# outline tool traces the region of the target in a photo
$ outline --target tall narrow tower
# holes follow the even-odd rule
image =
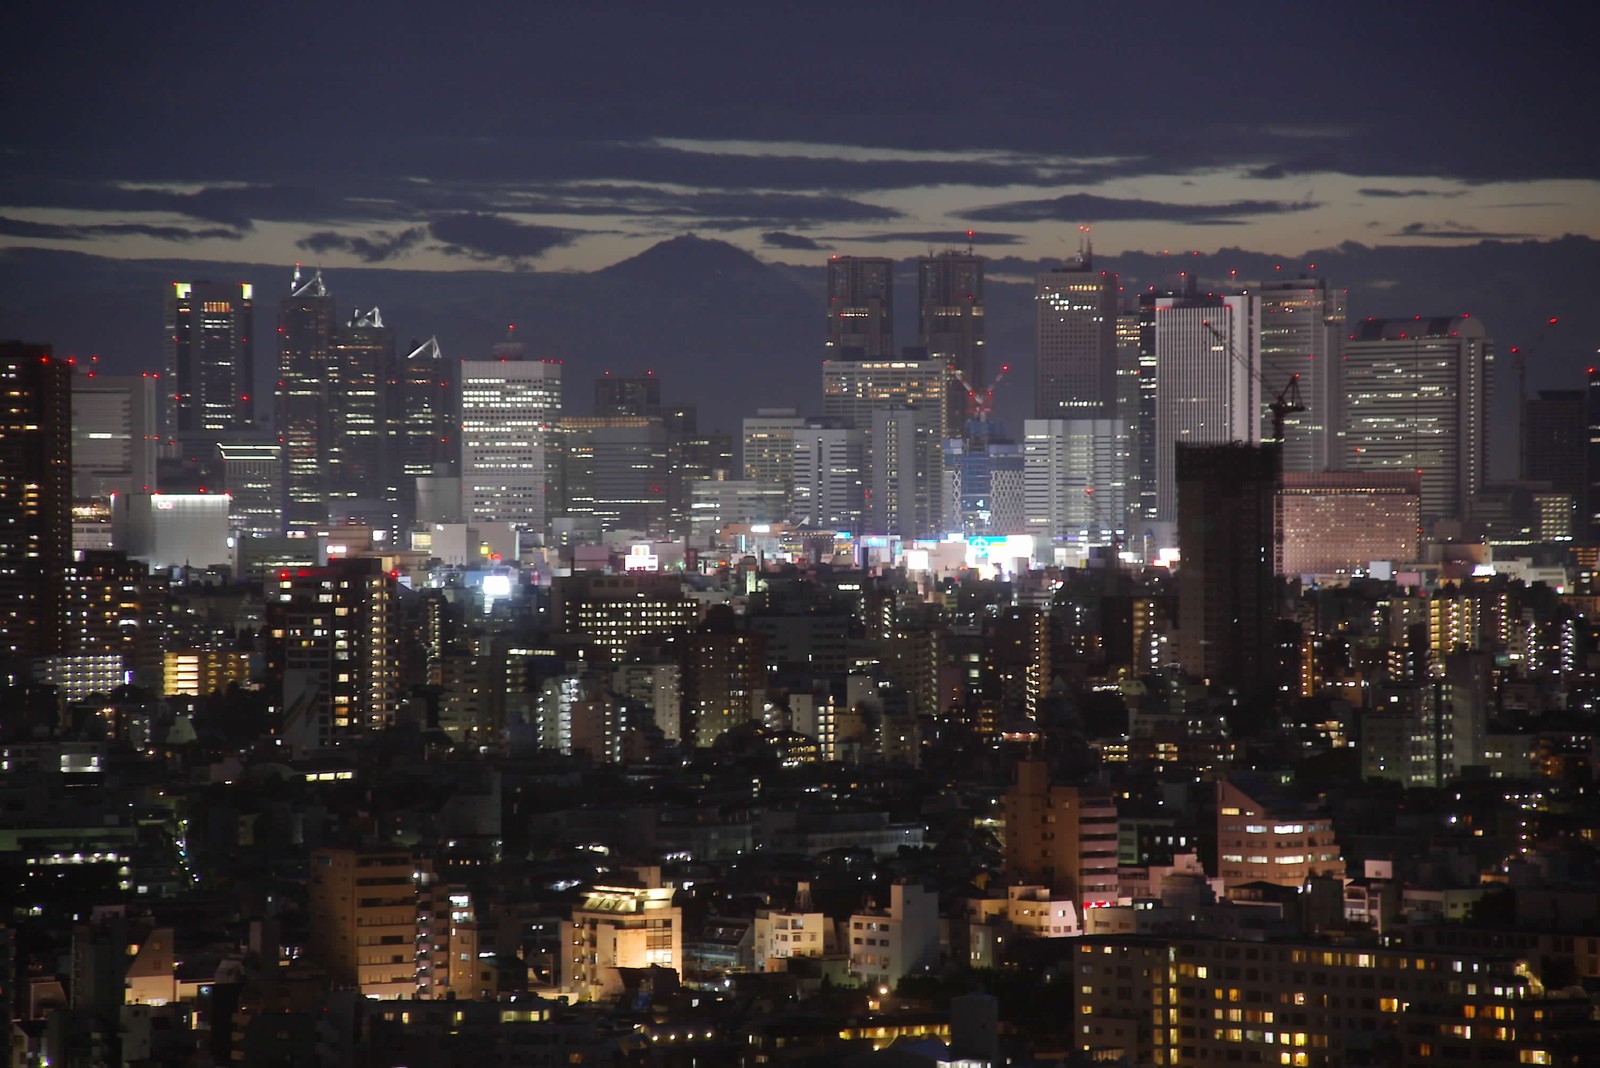
[[[328,473],[330,507],[348,516],[359,516],[368,521],[386,521],[396,518],[393,499],[386,499],[391,488],[390,384],[395,358],[395,343],[392,329],[384,325],[379,308],[357,312],[334,333],[330,349],[331,360],[328,419],[331,424],[325,466]]]
[[[71,369],[65,361],[54,359],[48,346],[0,341],[0,656],[39,657],[63,652],[66,570],[71,561]]]
[[[1035,414],[1039,419],[1108,418],[1116,414],[1117,279],[1108,272],[1094,270],[1091,250],[1087,246],[1077,259],[1057,269],[1036,276],[1035,299],[1037,351]]]
[[[1262,402],[1269,402],[1298,375],[1297,388],[1307,411],[1286,417],[1283,450],[1284,471],[1319,474],[1335,465],[1334,434],[1338,413],[1335,375],[1346,331],[1345,295],[1329,288],[1324,279],[1302,278],[1298,279],[1270,279],[1259,286],[1259,357],[1263,387]],[[1271,413],[1262,408],[1260,439],[1270,438]]]
[[[947,251],[918,259],[919,311],[919,346],[925,349],[927,358],[939,360],[954,368],[975,390],[987,385],[985,350],[984,259],[967,252]],[[947,394],[946,424],[951,433],[958,433],[967,419],[965,390],[953,382]]]
[[[312,530],[328,520],[328,473],[325,467],[332,431],[328,410],[332,382],[331,349],[336,314],[334,300],[328,293],[319,270],[305,276],[297,264],[288,294],[279,303],[279,370],[276,401],[276,428],[283,451],[285,504],[284,523],[289,530]]]

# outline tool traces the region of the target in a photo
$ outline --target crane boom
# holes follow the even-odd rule
[[[1271,440],[1281,443],[1285,440],[1285,426],[1288,415],[1309,411],[1303,401],[1298,384],[1299,374],[1292,374],[1287,384],[1273,395],[1273,400],[1266,405],[1272,416],[1273,435]],[[1232,360],[1255,377],[1264,392],[1270,391],[1271,387],[1265,380],[1259,368],[1250,365],[1237,352],[1230,336],[1225,334],[1208,320],[1203,320],[1202,325],[1213,337],[1223,344]]]

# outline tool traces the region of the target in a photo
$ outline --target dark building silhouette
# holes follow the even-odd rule
[[[306,278],[297,265],[289,293],[279,304],[279,365],[275,419],[277,433],[283,449],[285,506],[283,523],[287,529],[310,530],[327,522],[328,472],[325,463],[333,428],[328,417],[332,345],[336,315],[334,300],[328,293],[319,270]]]
[[[1212,682],[1255,692],[1274,681],[1272,646],[1278,613],[1277,546],[1281,449],[1276,443],[1256,445],[1232,444],[1176,446],[1177,532],[1182,561],[1177,576],[1179,661],[1187,671]]]
[[[35,657],[63,652],[65,573],[71,558],[71,369],[66,361],[54,359],[48,346],[8,341],[0,342],[0,518],[0,656]]]
[[[967,389],[984,390],[989,386],[985,350],[984,260],[969,252],[947,251],[918,260],[919,332],[918,345],[930,359],[939,359],[956,370],[968,385],[964,387],[957,381],[951,382],[947,394],[946,426],[953,430],[964,426],[968,415]]]
[[[599,417],[610,416],[656,416],[662,414],[659,380],[651,372],[638,376],[615,376],[607,372],[596,379],[594,397],[594,414]]]
[[[324,467],[327,473],[330,510],[340,517],[375,523],[395,521],[393,463],[390,434],[394,400],[389,389],[396,361],[394,332],[384,325],[379,308],[356,313],[334,331],[330,347],[331,360],[327,418],[329,429]]]
[[[168,434],[196,455],[207,456],[218,434],[251,427],[254,421],[254,343],[253,288],[252,284],[201,282],[171,282],[165,300],[165,427]]]
[[[828,310],[827,356],[834,360],[855,360],[889,358],[896,355],[893,340],[893,261],[887,258],[871,257],[834,256],[827,265]]]

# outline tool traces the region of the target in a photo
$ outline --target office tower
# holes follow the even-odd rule
[[[1521,472],[1523,481],[1548,482],[1552,492],[1570,497],[1574,527],[1581,534],[1582,528],[1575,520],[1587,503],[1589,432],[1586,415],[1585,390],[1542,390],[1536,396],[1523,401]]]
[[[562,417],[560,425],[565,492],[561,514],[572,517],[590,517],[599,531],[634,530],[655,538],[666,537],[669,514],[669,471],[667,430],[660,416],[612,415],[589,417]]]
[[[1157,297],[1154,302],[1155,416],[1153,436],[1156,520],[1174,520],[1177,506],[1175,446],[1259,441],[1259,385],[1257,374],[1257,300],[1249,296]]]
[[[1342,469],[1357,471],[1413,470],[1422,473],[1422,523],[1465,517],[1469,502],[1487,477],[1488,425],[1493,344],[1479,319],[1463,316],[1407,319],[1369,319],[1357,325],[1344,346],[1342,389],[1345,407],[1341,433]]]
[[[1280,462],[1278,445],[1221,444],[1217,445],[1176,445],[1177,538],[1182,556],[1176,579],[1178,606],[1178,661],[1189,673],[1212,682],[1251,691],[1273,683],[1272,646],[1278,614],[1277,541]]]
[[[72,378],[72,493],[75,498],[105,497],[113,493],[150,492],[157,489],[157,454],[160,438],[157,417],[159,408],[158,379],[148,374],[133,376],[109,376],[81,372]]]
[[[938,254],[918,258],[919,313],[919,347],[925,350],[927,358],[943,362],[954,369],[972,390],[985,390],[989,384],[985,355],[984,260],[970,252],[946,251]],[[953,380],[947,392],[946,424],[954,432],[963,426],[967,417],[965,388]]]
[[[1075,261],[1035,277],[1036,357],[1035,415],[1039,418],[1105,418],[1115,415],[1116,391],[1118,290],[1116,277],[1107,272],[1093,270],[1092,256],[1086,249]]]
[[[329,431],[325,464],[331,518],[387,525],[395,520],[392,492],[389,389],[395,361],[394,332],[383,324],[380,308],[357,312],[334,332],[329,351],[331,363],[327,415]]]
[[[675,576],[648,572],[632,572],[619,575],[584,573],[555,577],[551,587],[552,616],[561,633],[584,635],[607,653],[614,662],[623,662],[643,641],[683,631],[694,625],[700,614],[698,603],[684,594],[681,580]]]
[[[204,282],[172,282],[165,295],[165,344],[166,432],[198,455],[210,455],[206,447],[220,432],[250,428],[254,422],[253,285]]]
[[[662,408],[661,417],[667,433],[668,497],[667,536],[673,540],[681,540],[689,535],[692,524],[695,486],[709,480],[724,480],[734,476],[734,443],[731,434],[718,430],[706,430],[698,427],[697,410],[693,404]]]
[[[1286,416],[1283,455],[1285,472],[1322,472],[1336,466],[1335,431],[1338,420],[1337,368],[1346,330],[1345,294],[1329,288],[1323,279],[1270,279],[1257,288],[1260,310],[1259,363],[1263,385],[1261,399],[1264,406],[1288,389],[1292,377],[1299,376],[1295,384],[1306,411]],[[1269,440],[1273,432],[1272,414],[1262,407],[1258,439]]]
[[[320,270],[305,277],[297,264],[289,292],[279,303],[279,356],[275,424],[282,450],[285,530],[307,532],[323,525],[328,521],[328,471],[326,465],[332,430],[328,413],[331,378],[331,349],[336,320],[335,305],[324,284]]]
[[[274,440],[232,441],[220,443],[218,447],[223,469],[223,488],[230,498],[229,523],[242,537],[263,538],[276,536],[283,530],[282,447]]]
[[[1124,529],[1128,510],[1127,473],[1129,466],[1129,436],[1123,419],[1043,419],[1026,421],[1023,446],[1023,473],[1025,489],[1027,532],[1035,535],[1041,547],[1071,541],[1102,545]]]
[[[893,261],[887,258],[835,256],[829,260],[827,273],[828,313],[827,355],[830,360],[880,360],[894,357],[896,352],[893,342]]]
[[[787,520],[790,514],[790,499],[780,487],[749,479],[725,480],[707,479],[691,484],[691,543],[698,547],[714,547],[721,531],[731,525],[779,524]]]
[[[551,463],[552,429],[561,414],[561,363],[550,360],[507,359],[484,361],[462,361],[460,375],[462,513],[468,522],[483,520],[510,522],[541,535],[552,515],[547,507]]]
[[[418,513],[418,479],[458,477],[459,447],[454,366],[444,359],[436,338],[430,337],[426,342],[411,345],[409,352],[396,363],[391,373],[389,427],[391,498],[397,505],[402,529],[416,520]]]
[[[614,375],[606,372],[595,381],[594,400],[594,415],[598,417],[615,416],[660,416],[662,412],[659,380],[650,372],[636,376]]]
[[[943,440],[932,438],[925,412],[914,407],[877,408],[872,414],[871,490],[866,527],[871,532],[909,539],[938,537],[942,524]]]
[[[857,533],[863,529],[866,471],[866,435],[859,429],[825,421],[813,421],[794,431],[793,475],[794,497],[793,513],[798,524],[823,530],[843,530]]]
[[[866,434],[867,485],[871,487],[887,468],[878,461],[877,445],[872,436],[876,411],[909,409],[914,431],[913,447],[896,461],[913,460],[913,478],[926,481],[926,493],[930,495],[925,525],[917,531],[895,531],[909,537],[928,536],[942,514],[942,443],[949,434],[945,421],[948,368],[938,360],[827,360],[823,366],[823,417],[860,430]],[[883,525],[886,513],[874,513],[863,517],[872,525]],[[920,522],[924,513],[917,513]]]
[[[1585,491],[1578,528],[1580,537],[1586,536],[1590,543],[1600,542],[1600,367],[1590,366],[1587,373],[1584,417],[1587,430],[1587,444],[1585,448],[1586,474]]]
[[[409,852],[398,848],[322,848],[312,852],[309,868],[310,957],[327,970],[329,980],[336,986],[356,989],[368,998],[414,998],[418,987],[419,892],[416,876],[418,865]]]
[[[321,567],[278,570],[276,582],[268,581],[268,618],[276,669],[281,676],[285,743],[296,753],[327,747],[358,731],[393,726],[401,697],[399,658],[400,626],[397,605],[397,580],[374,558],[353,558]]]
[[[783,504],[779,514],[785,518],[791,515],[794,490],[794,436],[796,431],[805,426],[806,420],[798,415],[795,408],[758,408],[755,417],[746,417],[742,422],[740,461],[744,479],[762,484],[781,488]]]
[[[1012,441],[947,438],[944,444],[943,520],[940,533],[962,532],[969,536],[1004,535],[1028,533],[1026,521],[1024,455],[1022,447]]]
[[[0,340],[0,657],[43,657],[64,651],[64,576],[72,555],[71,485],[72,469],[71,410],[71,369],[66,361],[54,359],[48,346]]]
[[[1285,576],[1348,574],[1368,568],[1374,562],[1407,563],[1417,559],[1420,515],[1420,478],[1415,472],[1396,471],[1388,472],[1332,472],[1312,473],[1284,472],[1280,500],[1282,537],[1281,572]]]
[[[1118,819],[1114,797],[1105,788],[1052,785],[1047,762],[1028,758],[1017,763],[1016,780],[1003,796],[1005,825],[1004,862],[1006,876],[1012,883],[1038,885],[1069,895],[1076,904],[1114,903],[1118,896],[1117,861]]]

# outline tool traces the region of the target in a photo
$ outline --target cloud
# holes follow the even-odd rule
[[[1359,194],[1367,197],[1380,198],[1408,198],[1423,197],[1454,198],[1464,195],[1464,191],[1439,191],[1416,188],[1406,189],[1397,189],[1378,187],[1368,187],[1358,189]]]
[[[1024,238],[1018,234],[989,231],[934,230],[912,230],[901,232],[888,231],[859,235],[836,235],[830,240],[870,243],[879,243],[887,241],[912,241],[942,246],[953,247],[971,244],[976,246],[989,245],[1014,245],[1024,243]]]
[[[421,227],[412,227],[397,233],[381,230],[365,235],[345,235],[330,231],[318,231],[296,242],[298,248],[320,254],[335,251],[349,252],[367,263],[377,263],[396,258],[423,240],[426,231]]]
[[[1248,177],[1266,180],[1279,179],[1293,175],[1334,171],[1339,171],[1343,165],[1339,156],[1331,147],[1312,150],[1287,159],[1250,169],[1246,172]]]
[[[141,236],[170,241],[185,242],[212,239],[241,240],[243,231],[226,228],[211,228],[195,229],[179,226],[168,226],[131,223],[107,224],[61,224],[43,223],[0,217],[0,236],[4,236],[50,240],[91,240],[108,237]]]
[[[1447,218],[1442,224],[1415,222],[1408,223],[1388,236],[1395,237],[1416,237],[1443,240],[1514,240],[1535,237],[1531,233],[1485,231]]]
[[[458,213],[433,220],[427,227],[431,236],[444,244],[444,253],[483,261],[503,259],[515,262],[537,258],[551,249],[567,245],[581,235],[581,231],[520,222],[497,215],[478,213]]]
[[[959,217],[988,222],[1044,222],[1048,221],[1086,223],[1109,221],[1149,220],[1208,225],[1235,223],[1246,217],[1288,214],[1317,207],[1314,202],[1294,202],[1263,200],[1247,200],[1216,204],[1186,204],[1128,198],[1114,198],[1077,193],[1046,200],[1026,200],[977,208],[959,213]]]
[[[768,231],[762,234],[762,244],[767,247],[793,250],[816,251],[823,251],[824,247],[811,238],[796,234],[779,231]]]

